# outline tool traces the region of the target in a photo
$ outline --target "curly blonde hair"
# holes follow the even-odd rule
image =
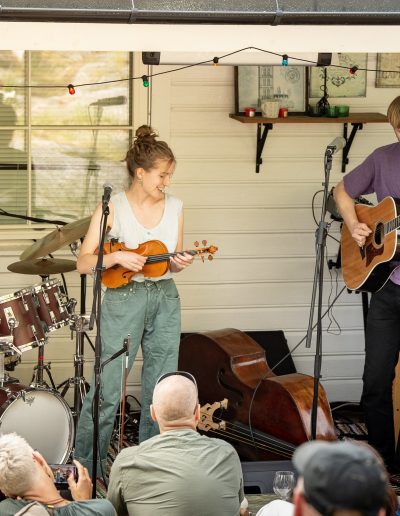
[[[0,435],[0,490],[12,497],[23,496],[26,491],[31,487],[34,481],[36,473],[36,468],[33,456],[34,451],[25,439],[14,433]]]

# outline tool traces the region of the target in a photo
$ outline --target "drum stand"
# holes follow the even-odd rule
[[[70,328],[72,332],[76,331],[76,348],[74,358],[74,376],[67,379],[57,386],[57,390],[63,389],[60,394],[63,399],[72,384],[74,388],[74,401],[72,411],[74,420],[75,430],[78,422],[82,407],[83,401],[88,391],[88,385],[84,376],[84,338],[86,337],[93,349],[93,346],[85,331],[89,328],[89,316],[85,315],[86,305],[85,307],[86,291],[86,275],[81,274],[81,297],[80,301],[81,311],[80,315],[75,314],[71,316]],[[76,304],[76,299],[75,301],[72,312]]]
[[[44,364],[44,344],[38,344],[38,355],[37,364],[34,368],[30,386],[36,388],[42,388],[44,387],[50,389],[50,387],[47,382],[44,381],[43,375],[43,371],[46,371],[50,380],[51,386],[52,389],[56,390],[56,386],[53,379],[50,369],[51,369],[51,362]]]

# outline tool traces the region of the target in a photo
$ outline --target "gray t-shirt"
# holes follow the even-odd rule
[[[120,452],[112,467],[107,498],[113,503],[119,515],[128,514],[132,516],[235,516],[239,514],[241,502],[244,496],[241,465],[237,453],[230,444],[222,440],[203,436],[190,429],[168,431],[145,441],[138,446],[129,448]]]
[[[65,506],[53,509],[54,516],[115,516],[115,510],[112,505],[108,500],[96,499],[97,500],[75,501]],[[0,503],[0,516],[12,516],[23,508],[32,502],[29,500],[22,500],[6,499]]]

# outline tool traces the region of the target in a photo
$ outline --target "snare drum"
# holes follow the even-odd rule
[[[72,449],[74,438],[74,427],[72,413],[66,402],[57,392],[47,389],[27,387],[21,384],[10,384],[0,390],[0,427],[1,433],[15,432],[26,439],[32,448],[38,450],[44,457],[49,464],[56,464],[65,463],[68,459]]]
[[[0,297],[0,336],[13,336],[13,345],[22,352],[44,344],[46,341],[46,335],[41,321],[37,312],[37,302],[30,289],[21,289],[21,290],[5,296]]]
[[[37,310],[40,320],[45,323],[46,329],[50,332],[60,328],[68,324],[70,317],[68,310],[68,300],[63,288],[60,285],[60,280],[52,279],[31,288],[37,300],[38,304]]]

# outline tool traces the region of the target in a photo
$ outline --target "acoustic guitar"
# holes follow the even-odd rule
[[[346,225],[343,224],[342,231],[341,250],[343,278],[346,285],[350,290],[377,292],[385,285],[397,264],[392,263],[400,260],[400,251],[398,240],[397,230],[400,226],[400,201],[391,197],[386,197],[378,204],[372,207],[361,204],[355,205],[356,213],[359,221],[364,223],[373,231],[367,238],[364,246],[359,247],[352,237]]]

